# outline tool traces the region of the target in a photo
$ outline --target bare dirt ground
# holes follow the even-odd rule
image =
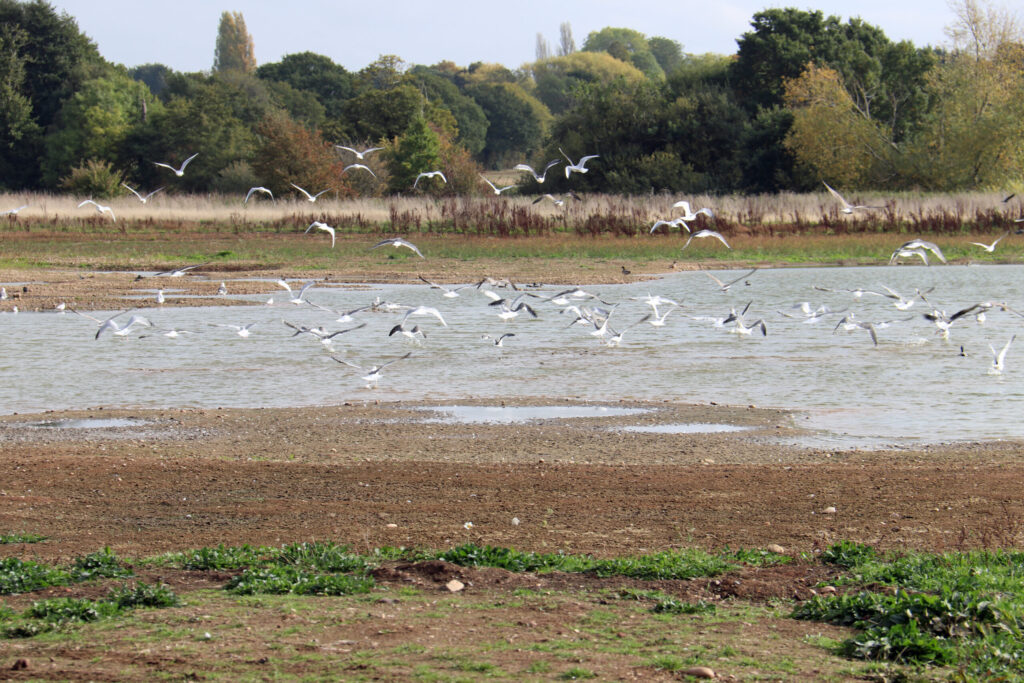
[[[830,451],[780,446],[780,438],[800,435],[790,414],[744,406],[642,404],[644,415],[488,425],[423,420],[437,416],[415,405],[366,403],[270,410],[89,411],[0,417],[0,533],[30,532],[47,536],[45,543],[0,545],[0,555],[60,562],[108,547],[125,559],[221,544],[275,545],[310,540],[333,540],[363,551],[387,545],[438,549],[469,542],[533,551],[623,556],[677,548],[759,548],[778,543],[790,554],[812,554],[843,538],[882,548],[942,550],[1020,545],[1024,528],[1024,453],[1018,442],[964,443],[912,451]],[[409,680],[429,666],[440,678],[562,679],[574,660],[605,679],[679,680],[679,671],[649,664],[666,637],[664,625],[617,603],[606,607],[606,591],[642,587],[690,599],[716,601],[736,620],[669,628],[672,652],[731,651],[727,655],[690,657],[687,661],[717,664],[720,678],[852,679],[865,675],[814,644],[816,638],[844,638],[845,630],[787,620],[771,601],[806,598],[835,572],[808,559],[782,568],[748,569],[713,580],[645,582],[562,575],[536,576],[435,564],[391,564],[378,571],[380,585],[423,591],[361,602],[350,599],[298,613],[267,599],[257,603],[234,601],[219,591],[227,575],[140,569],[141,577],[165,582],[192,599],[172,613],[151,612],[121,630],[105,630],[73,640],[45,639],[0,643],[0,679],[145,680],[157,671],[180,678],[295,678]],[[67,297],[94,309],[109,303],[98,293],[137,286],[131,275],[58,276],[38,272],[17,301],[38,301],[40,311]],[[733,434],[652,434],[622,431],[624,424],[710,423],[751,427]],[[637,637],[640,622],[653,629],[645,660],[601,649],[612,641]],[[483,656],[466,644],[482,641],[516,643],[490,658],[498,673],[466,667],[465,660]],[[238,609],[245,628],[224,636],[219,650],[197,646],[215,626],[227,629]],[[574,657],[537,661],[545,645],[569,639]],[[607,634],[586,631],[596,609],[610,611],[614,625]],[[18,610],[41,595],[3,598],[3,603]],[[48,593],[87,596],[103,587],[83,586]],[[62,420],[100,420],[98,428],[61,427]],[[456,577],[469,588],[452,597],[443,586]],[[766,661],[789,657],[789,667],[773,670]],[[217,277],[182,281],[207,289]],[[343,620],[330,609],[367,615]],[[115,417],[132,421],[122,426],[101,426]],[[736,664],[736,652],[759,663]],[[444,617],[424,623],[422,610]],[[366,655],[379,650],[395,661]]]

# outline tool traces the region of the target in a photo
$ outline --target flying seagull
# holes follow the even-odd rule
[[[913,253],[909,254],[898,254],[902,251],[916,251],[927,250],[932,252],[943,264],[947,262],[940,248],[934,243],[919,239],[915,239],[904,243],[897,248],[890,260],[890,265],[897,256],[905,256],[914,255]],[[927,265],[927,258],[921,252],[920,254],[925,262]]]
[[[28,207],[28,205],[23,205],[18,207],[0,212],[0,215],[10,215],[15,216],[22,210]]]
[[[565,170],[565,176],[568,180],[572,172],[576,172],[585,174],[590,170],[585,167],[586,162],[591,159],[600,157],[597,155],[587,155],[580,158],[579,162],[573,163],[571,158],[559,147],[559,151],[568,159],[568,163],[564,170]]]
[[[823,183],[831,195],[835,197],[842,205],[840,212],[844,214],[851,214],[856,210],[881,209],[885,207],[858,205],[852,205],[843,198],[839,193],[826,183],[823,180]]]
[[[672,220],[659,220],[655,222],[650,231],[652,235],[660,226],[677,227],[683,227],[689,234],[690,230],[683,216]]]
[[[183,177],[186,166],[199,154],[197,153],[191,156],[184,161],[178,169],[169,164],[158,162],[153,162],[155,165],[167,168],[174,172],[177,177]]]
[[[561,199],[551,194],[545,194],[532,201],[533,204],[537,204],[545,200],[550,200],[555,206],[560,207],[564,206],[567,198],[571,198],[581,202],[582,200],[576,193],[569,191]]]
[[[538,174],[532,167],[527,164],[517,164],[514,168],[514,170],[529,172],[533,177],[537,183],[541,184],[545,182],[547,171],[554,166],[562,162],[558,158],[548,163],[545,167],[542,172]]]
[[[121,185],[127,189],[139,199],[142,204],[146,204],[151,197],[164,189],[164,187],[161,187],[143,196],[143,195],[133,188],[122,182]]]
[[[410,249],[422,258],[425,258],[418,248],[412,243],[402,238],[391,238],[382,240],[370,248],[371,250],[379,247],[388,245],[393,246],[396,248],[403,247]]]
[[[331,358],[337,362],[347,365],[361,371],[365,371],[368,373],[361,378],[367,382],[367,388],[372,388],[376,387],[381,377],[380,372],[382,369],[396,362],[409,358],[413,352],[409,352],[404,355],[381,364],[373,366],[368,369],[344,359],[332,355]]]
[[[975,245],[980,247],[989,253],[993,253],[997,244],[1005,237],[1011,233],[1005,232],[998,238],[990,244],[986,244],[977,242],[971,242],[972,245]]]
[[[347,166],[343,168],[342,173],[354,168],[358,169],[362,169],[368,172],[375,178],[377,177],[375,173],[367,166],[363,164],[358,163],[354,163]]]
[[[93,205],[100,214],[109,214],[112,220],[116,222],[116,218],[111,207],[99,204],[91,199],[88,199],[81,202],[78,206],[80,208],[87,204]]]
[[[495,195],[499,195],[503,192],[510,189],[516,187],[516,185],[512,185],[504,186],[500,188],[494,185],[491,181],[481,174],[480,177],[490,186],[493,191]]]
[[[332,240],[332,249],[335,245],[335,228],[332,227],[320,221],[313,221],[306,230],[305,233],[307,233],[314,228],[329,233]]]
[[[324,190],[320,192],[315,195],[312,195],[304,189],[300,187],[293,183],[290,183],[290,185],[301,192],[306,197],[309,202],[315,202],[317,198],[330,190],[330,188]]]
[[[254,193],[261,192],[269,195],[272,200],[276,203],[276,201],[272,193],[268,188],[261,186],[257,186],[249,189],[249,190],[245,198],[244,203],[247,203]]]
[[[362,152],[350,147],[339,145],[334,146],[338,148],[352,153],[360,160],[364,160],[365,156],[375,151],[382,150],[384,147],[373,147],[365,149]]]
[[[753,268],[748,272],[738,278],[737,278],[728,282],[724,282],[707,271],[703,271],[709,278],[717,284],[723,293],[728,292],[729,288],[733,285],[748,277],[758,270],[757,268]]]
[[[672,208],[682,208],[684,215],[676,219],[686,222],[695,221],[699,215],[704,214],[710,218],[714,218],[714,215],[711,209],[706,207],[700,209],[695,212],[692,211],[688,201],[683,200],[673,204]]]
[[[732,249],[726,241],[724,237],[719,233],[708,229],[704,229],[692,234],[684,245],[682,251],[686,249],[694,238],[714,237],[723,243],[727,248]]]
[[[993,358],[993,366],[990,371],[992,374],[1000,374],[1003,370],[1005,357],[1011,345],[1015,339],[1016,335],[1013,335],[998,353],[990,343],[990,347]]]
[[[438,170],[427,172],[421,172],[416,178],[413,185],[413,189],[416,189],[419,181],[424,177],[428,178],[439,177],[443,182],[447,183],[447,180],[442,171]]]

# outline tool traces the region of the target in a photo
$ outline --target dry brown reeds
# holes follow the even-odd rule
[[[173,232],[187,227],[215,232],[290,232],[317,219],[348,232],[448,233],[516,237],[537,236],[563,232],[581,235],[631,236],[648,233],[656,220],[676,217],[672,205],[680,196],[658,195],[631,197],[599,194],[584,196],[581,201],[569,200],[561,207],[546,201],[534,205],[532,196],[470,197],[438,199],[416,196],[352,199],[321,197],[315,204],[286,197],[274,203],[258,195],[245,205],[241,197],[218,195],[183,195],[163,194],[144,205],[132,197],[107,201],[117,217],[117,225]],[[833,199],[824,192],[809,194],[687,196],[693,208],[712,207],[715,218],[700,217],[692,226],[696,228],[711,227],[726,235],[745,236],[803,234],[843,234],[896,233],[931,234],[982,233],[1012,229],[1023,211],[1019,203],[1003,203],[996,193],[946,195],[858,196],[854,200],[884,208],[844,215]],[[5,221],[8,228],[30,229],[34,225],[56,226],[63,231],[109,229],[110,219],[76,206],[81,198],[59,194],[0,194],[0,211],[25,204],[29,207]]]

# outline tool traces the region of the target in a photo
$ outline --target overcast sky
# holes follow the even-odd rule
[[[180,71],[209,70],[212,66],[217,28],[222,11],[242,11],[248,31],[253,35],[258,64],[277,61],[286,54],[310,51],[326,56],[353,72],[386,54],[394,54],[411,64],[433,64],[447,59],[463,67],[476,61],[501,63],[513,69],[535,58],[536,35],[542,32],[553,49],[558,45],[560,23],[570,22],[577,46],[581,46],[588,33],[608,26],[629,28],[679,41],[685,52],[733,54],[739,37],[749,29],[752,14],[767,7],[796,7],[840,16],[844,22],[853,15],[881,28],[891,40],[910,40],[917,46],[945,44],[944,27],[952,22],[952,12],[943,0],[872,0],[853,2],[822,0],[816,3],[739,0],[517,0],[512,2],[400,0],[345,2],[338,0],[236,0],[227,6],[205,0],[152,1],[146,0],[58,0],[51,4],[75,18],[81,30],[96,42],[105,59],[130,66],[158,62]]]

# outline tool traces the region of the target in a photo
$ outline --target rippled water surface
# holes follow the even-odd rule
[[[982,324],[971,315],[957,320],[945,342],[922,314],[932,309],[919,298],[908,311],[898,311],[890,299],[835,290],[890,287],[909,297],[920,287],[933,307],[952,313],[977,302],[1003,302],[1024,311],[1024,266],[867,267],[759,270],[724,293],[702,272],[675,273],[653,281],[585,288],[615,308],[609,327],[625,331],[620,346],[609,347],[586,326],[568,327],[574,316],[548,300],[526,299],[539,316],[502,321],[481,291],[467,287],[454,299],[426,286],[313,287],[307,298],[338,311],[370,304],[376,299],[438,308],[448,326],[430,315],[409,318],[428,334],[421,343],[388,333],[402,318],[402,312],[361,312],[354,323],[336,323],[337,316],[308,306],[291,305],[272,281],[256,302],[275,296],[275,306],[146,309],[143,313],[156,325],[120,338],[107,333],[95,340],[96,323],[71,313],[0,314],[0,405],[5,413],[93,407],[159,407],[182,406],[269,407],[331,404],[356,400],[429,400],[564,397],[596,402],[636,399],[747,404],[799,409],[798,424],[820,431],[824,438],[855,443],[910,443],[1024,437],[1020,400],[1024,391],[1024,338],[1007,352],[1005,372],[992,375],[990,344],[999,349],[1024,326],[1024,319],[993,307]],[[877,329],[879,344],[875,348],[866,329],[833,332],[841,314],[807,324],[793,306],[801,302],[855,313],[857,320],[895,323]],[[751,302],[747,320],[765,319],[768,335],[741,336],[704,318],[721,317]],[[364,328],[334,338],[333,354],[362,367],[362,371],[335,361],[321,342],[306,333],[295,337],[283,321],[335,331],[365,322]],[[652,310],[640,298],[652,294],[680,302],[661,327],[634,323]],[[411,357],[383,368],[376,389],[363,379],[370,367],[411,353]],[[215,324],[254,325],[248,339]],[[190,331],[169,339],[161,331],[173,328]],[[714,272],[724,282],[745,272]],[[560,288],[547,287],[532,292],[548,297]],[[514,334],[497,347],[493,341],[506,331]],[[579,300],[576,305],[601,305],[592,300]]]

